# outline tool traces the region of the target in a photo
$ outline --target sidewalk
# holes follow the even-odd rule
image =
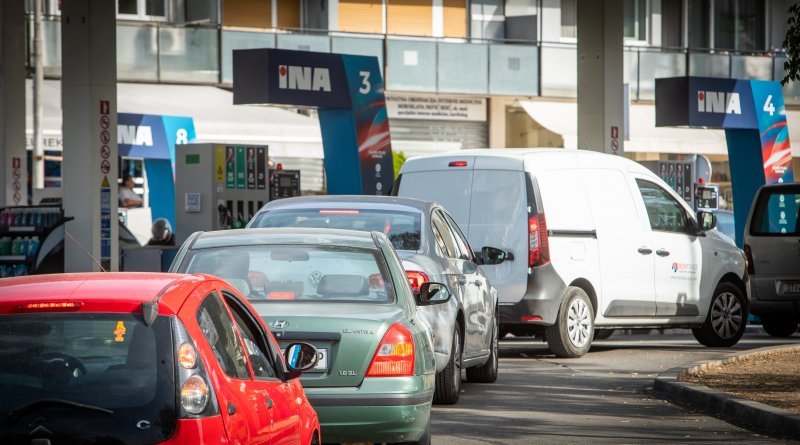
[[[730,422],[758,432],[778,437],[800,439],[800,416],[785,410],[742,398],[723,392],[710,389],[705,386],[679,381],[679,377],[717,368],[724,363],[734,363],[748,357],[763,356],[776,351],[800,350],[799,345],[762,348],[744,353],[731,354],[722,360],[697,363],[688,368],[673,368],[657,377],[654,384],[654,391],[670,399],[722,418]]]

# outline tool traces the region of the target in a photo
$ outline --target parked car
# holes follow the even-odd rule
[[[496,381],[498,370],[498,328],[496,291],[478,268],[481,258],[499,265],[504,258],[493,253],[491,246],[483,249],[487,254],[474,253],[452,217],[438,204],[414,199],[367,196],[309,196],[277,200],[269,203],[256,214],[247,227],[254,228],[285,227],[309,227],[332,228],[382,232],[386,234],[400,257],[413,291],[417,293],[422,283],[430,281],[445,283],[453,297],[447,305],[425,306],[420,308],[432,328],[437,372],[433,403],[446,404],[456,403],[459,397],[463,367],[469,382],[490,383]]]
[[[430,412],[435,380],[435,362],[428,324],[417,310],[417,306],[447,303],[450,298],[446,285],[432,282],[421,284],[419,294],[413,295],[400,261],[384,233],[307,228],[303,229],[247,229],[192,234],[183,244],[172,266],[173,271],[216,274],[237,286],[274,331],[281,345],[300,340],[313,344],[320,353],[319,365],[301,377],[308,399],[319,415],[325,440],[333,442],[405,442],[430,443]]]
[[[769,335],[777,337],[788,337],[797,331],[800,314],[800,227],[800,183],[765,185],[757,192],[748,217],[744,234],[744,248],[747,258],[750,278],[749,287],[753,313],[761,319],[762,326]]]
[[[55,443],[122,443],[131,445],[161,443],[277,443],[320,444],[320,430],[317,416],[306,398],[297,376],[316,365],[316,352],[310,344],[297,343],[287,346],[292,366],[287,365],[274,338],[250,305],[229,285],[214,277],[159,274],[87,273],[21,277],[0,280],[0,416],[0,442],[4,444]]]
[[[466,233],[468,241],[475,246],[491,245],[507,251],[508,260],[498,265],[482,264],[481,268],[499,292],[501,331],[524,335],[544,335],[553,353],[563,357],[578,357],[589,351],[594,329],[653,327],[691,327],[699,342],[708,346],[730,346],[738,342],[745,328],[749,305],[746,292],[744,256],[733,243],[714,230],[716,218],[708,212],[695,212],[659,178],[644,167],[626,158],[581,150],[528,149],[524,150],[468,150],[447,154],[417,157],[405,162],[392,192],[399,196],[430,200],[442,204]]]

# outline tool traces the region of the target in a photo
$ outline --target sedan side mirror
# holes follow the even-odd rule
[[[426,282],[421,285],[418,293],[415,294],[415,301],[418,306],[425,306],[445,303],[450,300],[451,294],[444,284],[432,282]]]
[[[715,214],[709,212],[703,211],[697,211],[697,217],[699,228],[703,232],[711,230],[716,227],[717,223],[717,219]]]
[[[317,364],[319,359],[317,349],[312,345],[307,343],[300,342],[294,343],[287,346],[284,351],[284,357],[290,375],[290,379],[298,377],[303,372],[313,369]]]
[[[495,265],[503,263],[505,261],[510,261],[514,259],[513,254],[504,250],[492,247],[482,247],[481,254],[482,264],[491,265]]]

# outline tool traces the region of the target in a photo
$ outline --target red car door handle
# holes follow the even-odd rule
[[[268,397],[267,396],[266,403],[268,409],[269,409],[273,408],[274,404],[272,399]]]
[[[228,413],[229,415],[233,415],[237,412],[236,408],[234,404],[230,402],[228,402],[227,407]]]

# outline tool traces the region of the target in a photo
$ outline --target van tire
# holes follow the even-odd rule
[[[798,325],[798,321],[791,318],[784,318],[762,317],[762,327],[767,334],[773,337],[786,338],[790,337],[797,331]]]
[[[594,331],[594,311],[591,301],[585,291],[579,287],[571,286],[566,290],[564,299],[558,311],[556,322],[546,329],[546,338],[549,348],[557,357],[566,358],[575,358],[583,356],[590,348]]]
[[[721,282],[717,287],[714,292],[705,322],[699,327],[692,329],[693,334],[700,344],[709,347],[729,347],[735,345],[745,332],[748,313],[748,306],[743,293],[739,287],[729,282]],[[735,330],[732,335],[724,335],[719,332],[726,326]],[[715,330],[715,321],[718,326]]]
[[[499,330],[497,317],[495,316],[493,325],[493,335],[490,347],[490,355],[486,363],[477,367],[467,368],[466,373],[467,381],[471,383],[493,383],[497,380],[499,365],[498,348],[499,350]]]
[[[451,405],[457,403],[460,395],[461,377],[462,349],[461,330],[460,325],[457,321],[455,327],[453,334],[453,340],[451,350],[451,356],[449,361],[445,368],[440,372],[436,373],[436,378],[434,392],[433,403],[441,405]]]

